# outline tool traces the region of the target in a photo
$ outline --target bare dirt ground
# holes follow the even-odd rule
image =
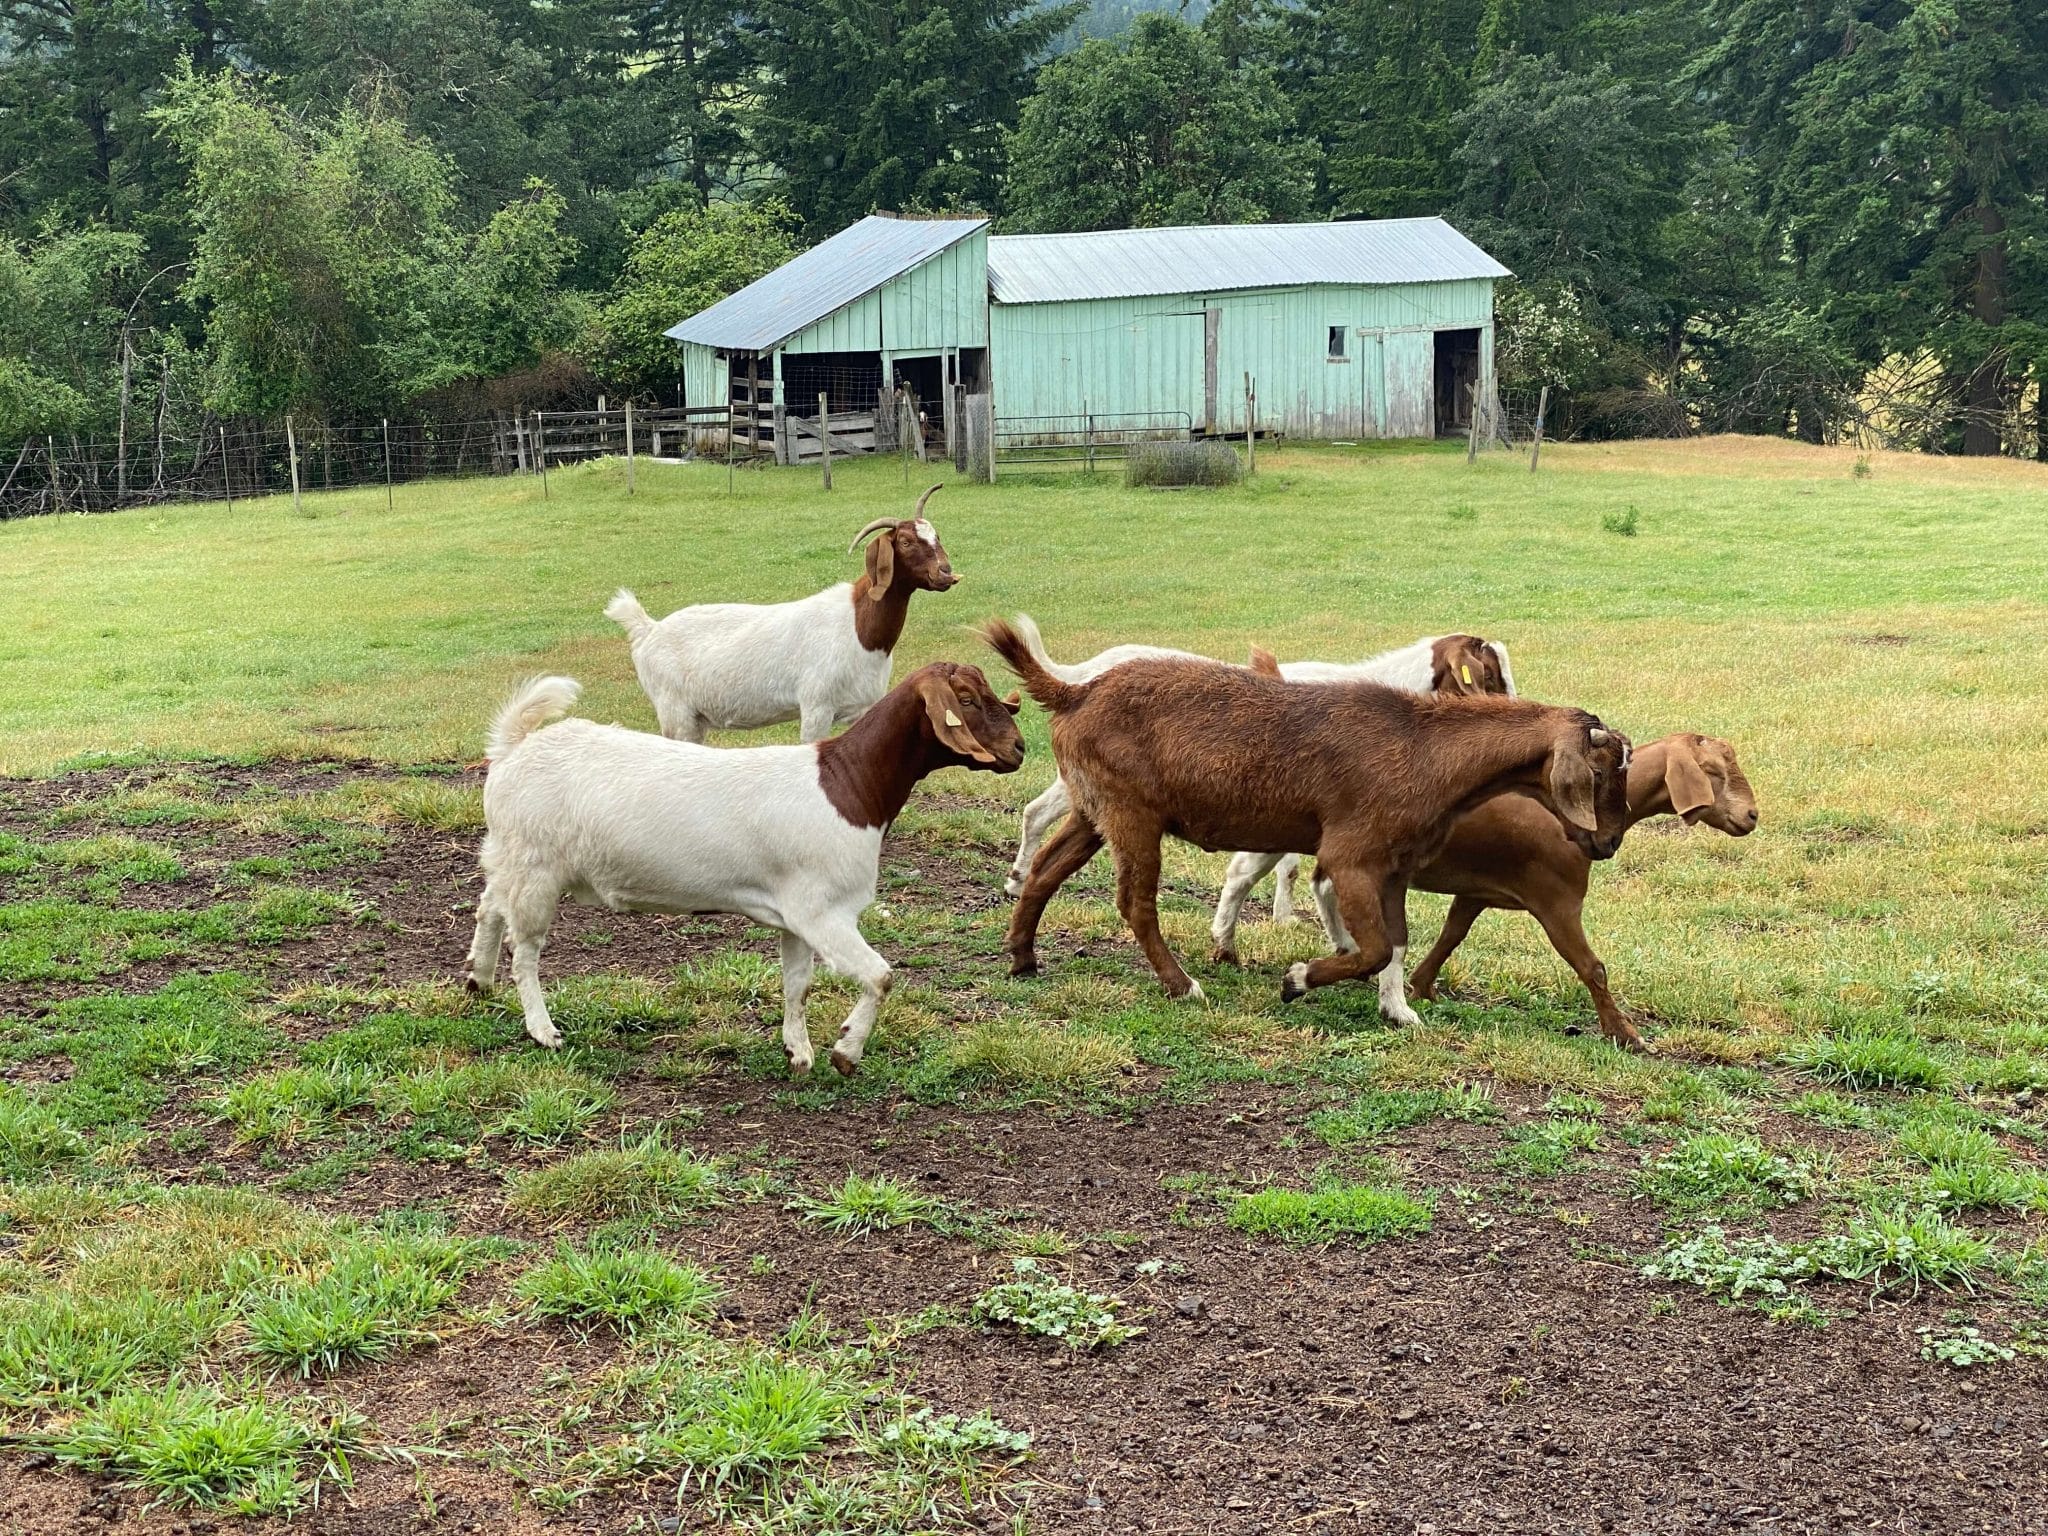
[[[1941,1317],[1947,1298],[1827,1287],[1828,1327],[1784,1326],[1641,1276],[1638,1263],[1660,1243],[1661,1214],[1629,1189],[1633,1158],[1590,1158],[1570,1176],[1469,1205],[1444,1195],[1428,1235],[1366,1248],[1256,1241],[1221,1223],[1216,1202],[1166,1185],[1186,1175],[1306,1183],[1330,1154],[1300,1134],[1312,1097],[1297,1085],[1258,1082],[1096,1114],[1073,1107],[841,1103],[820,1111],[781,1102],[781,1085],[726,1071],[677,1082],[641,1064],[627,1070],[594,1141],[654,1125],[680,1126],[689,1143],[822,1190],[855,1169],[1073,1236],[1073,1283],[1120,1293],[1145,1334],[1111,1351],[1081,1356],[968,1326],[915,1333],[891,1350],[898,1379],[949,1412],[983,1408],[1034,1437],[1034,1455],[1009,1481],[1029,1493],[1027,1529],[1046,1533],[1623,1533],[2048,1532],[2048,1361],[2027,1358],[1985,1373],[1920,1360],[1913,1330]],[[810,1307],[840,1327],[967,1302],[1009,1263],[969,1241],[914,1229],[840,1241],[756,1201],[674,1233],[673,1247],[730,1278],[720,1329],[767,1335]],[[375,855],[293,879],[362,901],[366,917],[297,941],[139,967],[99,984],[140,992],[192,966],[252,971],[270,995],[314,981],[366,986],[455,975],[477,895],[473,836],[395,827]],[[552,1399],[551,1373],[592,1374],[616,1347],[553,1329],[518,1331],[467,1321],[429,1348],[330,1382],[394,1444],[490,1445]],[[668,1483],[543,1513],[508,1467],[436,1456],[418,1465],[362,1461],[352,1490],[332,1490],[293,1527],[314,1532],[713,1529]],[[108,1528],[198,1533],[246,1525],[225,1514],[143,1509],[144,1499],[17,1449],[0,1454],[0,1531],[32,1536]],[[307,1204],[356,1214],[430,1202],[453,1212],[459,1230],[538,1237],[503,1208],[504,1169],[560,1154],[507,1151],[495,1166],[375,1159]],[[731,920],[673,920],[568,909],[547,954],[550,974],[618,972],[661,979],[685,959],[767,941]],[[1498,1128],[1431,1121],[1375,1145],[1417,1188],[1489,1185]],[[154,1142],[139,1173],[170,1182],[211,1177],[272,1184],[303,1157],[267,1167],[179,1103],[150,1129],[195,1128],[205,1144],[178,1154]],[[251,840],[204,824],[127,829],[180,851],[188,876],[148,890],[150,904],[199,905],[218,898],[223,862],[249,854]],[[0,787],[0,831],[49,838],[49,812],[149,776],[121,770]],[[913,868],[993,910],[997,857],[962,858],[894,839],[883,876]],[[222,796],[333,785],[335,774],[292,769],[196,769]],[[30,1016],[75,988],[0,984],[0,1015]],[[1510,1115],[1538,1113],[1542,1096],[1501,1091]],[[1010,1514],[985,1511],[987,1530],[1011,1530]]]

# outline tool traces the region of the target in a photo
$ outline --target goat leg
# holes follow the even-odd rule
[[[1082,868],[1103,845],[1102,835],[1079,811],[1070,813],[1065,823],[1039,851],[1013,911],[1005,943],[1013,976],[1037,975],[1036,937],[1045,906],[1065,881]]]
[[[1316,882],[1331,887],[1343,929],[1356,947],[1310,962],[1296,962],[1284,974],[1281,990],[1282,1001],[1294,1001],[1313,988],[1375,975],[1393,959],[1393,943],[1386,930],[1386,890],[1389,878],[1368,870],[1334,865],[1326,855],[1319,860]]]
[[[1650,1049],[1626,1014],[1617,1005],[1607,985],[1607,969],[1593,951],[1583,929],[1579,905],[1575,902],[1562,905],[1531,901],[1528,908],[1538,920],[1558,953],[1580,978],[1592,996],[1602,1035],[1624,1049],[1646,1053]]]
[[[1410,991],[1417,999],[1432,1000],[1436,995],[1436,981],[1443,965],[1467,935],[1479,915],[1488,909],[1487,904],[1474,897],[1461,895],[1454,899],[1438,936],[1429,953],[1410,975]]]
[[[1157,915],[1157,895],[1161,864],[1159,843],[1164,831],[1155,826],[1141,830],[1121,828],[1111,844],[1117,867],[1116,895],[1118,908],[1170,998],[1206,1001],[1198,982],[1189,977],[1163,939]]]

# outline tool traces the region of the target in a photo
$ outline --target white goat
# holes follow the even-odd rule
[[[502,708],[490,733],[480,862],[486,880],[467,966],[470,990],[490,988],[509,929],[514,975],[528,1034],[546,1048],[562,1044],[539,986],[538,959],[562,895],[617,910],[738,914],[780,930],[784,1004],[783,1043],[793,1072],[806,1073],[814,1063],[803,1004],[816,959],[855,979],[863,991],[842,1026],[830,1060],[842,1075],[854,1071],[890,983],[890,966],[863,940],[856,919],[874,897],[882,837],[920,777],[948,765],[1014,771],[1025,754],[1010,704],[995,697],[978,668],[939,662],[917,670],[838,738],[810,745],[717,749],[579,719],[537,729],[572,706],[581,691],[568,677],[542,677],[525,684]]]
[[[933,525],[922,514],[937,485],[926,491],[911,519],[876,519],[859,532],[848,552],[879,531],[887,534],[869,545],[864,576],[800,600],[775,605],[705,604],[681,609],[655,622],[629,590],[620,590],[605,611],[629,636],[636,673],[657,714],[663,736],[700,743],[708,729],[748,729],[798,719],[803,742],[825,739],[836,724],[855,720],[888,691],[893,647],[900,635],[915,590],[946,591],[958,581]]]
[[[1374,681],[1420,693],[1438,691],[1515,693],[1505,645],[1461,634],[1425,638],[1356,663],[1290,662],[1277,668],[1285,680],[1303,682]],[[1034,851],[1072,806],[1064,781],[1056,776],[1050,786],[1027,806],[1023,814],[1019,849],[1004,887],[1007,896],[1021,896]],[[1232,860],[1230,880],[1234,883],[1257,860],[1256,871],[1235,888],[1226,883],[1225,900],[1230,904],[1230,931],[1234,934],[1237,909],[1256,881],[1278,866],[1274,908],[1275,922],[1293,922],[1293,888],[1302,855],[1239,854]],[[1185,651],[1127,643],[1075,664],[1043,663],[1056,678],[1071,685],[1085,684],[1120,663],[1158,658],[1211,660]],[[1017,627],[1031,630],[1026,640],[1042,656],[1043,642],[1027,617],[1020,616]]]

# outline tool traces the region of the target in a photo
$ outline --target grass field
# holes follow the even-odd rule
[[[1388,1529],[1457,1515],[1507,1530],[1571,1529],[1574,1500],[1607,1500],[1618,1530],[1724,1530],[1741,1507],[1771,1511],[1776,1530],[2039,1528],[2045,1448],[2009,1427],[2048,1407],[2048,598],[2048,471],[1720,440],[1546,448],[1543,466],[1429,450],[1281,448],[1241,488],[1161,494],[1072,477],[949,484],[930,506],[963,585],[915,600],[897,669],[941,656],[990,666],[968,625],[1024,609],[1063,658],[1135,638],[1218,654],[1349,657],[1453,627],[1507,640],[1524,693],[1592,708],[1639,740],[1694,729],[1735,744],[1764,814],[1747,840],[1647,823],[1595,877],[1587,929],[1660,1054],[1625,1057],[1596,1039],[1586,997],[1525,917],[1482,918],[1417,1029],[1384,1028],[1363,987],[1281,1007],[1278,969],[1318,950],[1308,928],[1246,927],[1243,969],[1193,964],[1211,1007],[1161,1002],[1092,870],[1048,912],[1044,981],[1012,982],[997,961],[1014,812],[1051,774],[1043,717],[1027,706],[1024,772],[933,779],[898,825],[867,931],[901,980],[859,1079],[788,1084],[781,1073],[772,941],[737,922],[575,915],[542,965],[572,1050],[540,1060],[506,1006],[453,993],[471,908],[481,726],[514,678],[570,671],[596,718],[652,724],[604,600],[629,584],[655,613],[694,600],[792,597],[853,574],[852,530],[921,491],[894,462],[840,465],[830,495],[804,474],[642,466],[632,499],[615,463],[552,476],[362,493],[0,525],[0,830],[0,1404],[0,1530],[70,1530],[87,1513],[171,1524],[185,1504],[272,1518],[324,1497],[321,1529],[651,1523],[783,1531]],[[1221,859],[1169,854],[1168,939],[1200,962]],[[852,994],[828,982],[812,1006],[825,1037]],[[1368,1488],[1344,1471],[1361,1444],[1381,1469]],[[1414,899],[1418,943],[1443,906]]]

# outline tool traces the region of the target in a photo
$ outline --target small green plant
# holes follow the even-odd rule
[[[1623,537],[1633,537],[1638,533],[1640,524],[1640,510],[1635,504],[1629,504],[1623,511],[1602,513],[1601,526],[1603,531]]]
[[[1538,1177],[1553,1177],[1562,1172],[1576,1152],[1595,1149],[1600,1145],[1600,1127],[1591,1120],[1572,1118],[1554,1118],[1538,1124],[1515,1128],[1508,1133],[1508,1143],[1497,1159],[1503,1167],[1518,1168]]]
[[[257,1075],[234,1084],[218,1101],[219,1117],[234,1125],[237,1140],[285,1147],[329,1133],[340,1115],[371,1102],[376,1076],[366,1068],[334,1063],[316,1067],[294,1067]]]
[[[855,1400],[844,1386],[813,1365],[781,1361],[762,1353],[745,1360],[735,1377],[712,1392],[702,1415],[682,1428],[672,1441],[675,1454],[713,1489],[724,1489],[773,1482],[848,1430]]]
[[[0,1179],[28,1179],[38,1177],[59,1164],[82,1158],[87,1152],[87,1141],[50,1105],[11,1086],[0,1084]]]
[[[1442,1108],[1442,1096],[1430,1090],[1368,1091],[1345,1107],[1316,1113],[1307,1122],[1309,1131],[1328,1146],[1341,1147],[1372,1140],[1433,1118]]]
[[[1459,503],[1447,509],[1446,516],[1451,522],[1466,523],[1477,521],[1477,510],[1470,503]]]
[[[1662,1155],[1649,1161],[1636,1181],[1637,1191],[1672,1209],[1682,1211],[1712,1209],[1745,1212],[1794,1203],[1812,1193],[1813,1179],[1807,1167],[1766,1149],[1754,1139],[1717,1132],[1700,1132],[1684,1138]]]
[[[1955,1285],[1970,1290],[1980,1268],[1993,1256],[1993,1244],[1944,1219],[1937,1211],[1900,1208],[1857,1216],[1843,1233],[1818,1239],[1810,1246],[1819,1266],[1829,1274],[1848,1280],[1869,1279],[1880,1285],[1906,1283],[1917,1293],[1923,1282],[1945,1290]]]
[[[1364,1185],[1330,1184],[1309,1192],[1272,1188],[1236,1199],[1227,1214],[1230,1225],[1253,1235],[1278,1237],[1290,1242],[1318,1243],[1345,1237],[1361,1245],[1428,1232],[1433,1220],[1433,1200],[1427,1196],[1418,1197],[1397,1189]]]
[[[1034,1259],[1019,1256],[1013,1260],[1014,1279],[989,1288],[974,1300],[970,1313],[976,1321],[1010,1324],[1025,1334],[1048,1339],[1078,1351],[1113,1347],[1141,1334],[1145,1330],[1116,1320],[1124,1302],[1113,1294],[1084,1292],[1052,1278]]]
[[[588,1325],[605,1324],[626,1335],[671,1320],[700,1321],[710,1316],[724,1290],[709,1276],[695,1267],[676,1263],[663,1254],[648,1248],[581,1248],[563,1244],[551,1259],[520,1276],[513,1289],[536,1315]]]
[[[917,1194],[884,1175],[869,1178],[850,1172],[843,1184],[822,1199],[799,1194],[787,1207],[829,1232],[857,1237],[917,1224],[943,1229],[952,1225],[949,1208],[941,1201]]]
[[[1799,1095],[1783,1104],[1784,1111],[1835,1129],[1874,1129],[1878,1122],[1877,1113],[1854,1099],[1826,1090],[1814,1090]]]
[[[1818,1270],[1815,1261],[1805,1249],[1787,1244],[1769,1235],[1730,1241],[1722,1226],[1710,1224],[1689,1238],[1672,1244],[1642,1268],[1647,1277],[1697,1286],[1711,1294],[1738,1300],[1752,1292],[1775,1297],[1783,1297],[1791,1286],[1812,1278]]]
[[[1873,464],[1869,453],[1859,453],[1852,464],[1852,476],[1859,480],[1868,479],[1873,471]]]
[[[1956,1368],[1967,1368],[1984,1364],[2008,1362],[2016,1358],[2016,1351],[2010,1346],[1985,1338],[1976,1326],[1938,1328],[1932,1325],[1923,1325],[1915,1330],[1922,1341],[1919,1353],[1921,1359],[1940,1362]]]

